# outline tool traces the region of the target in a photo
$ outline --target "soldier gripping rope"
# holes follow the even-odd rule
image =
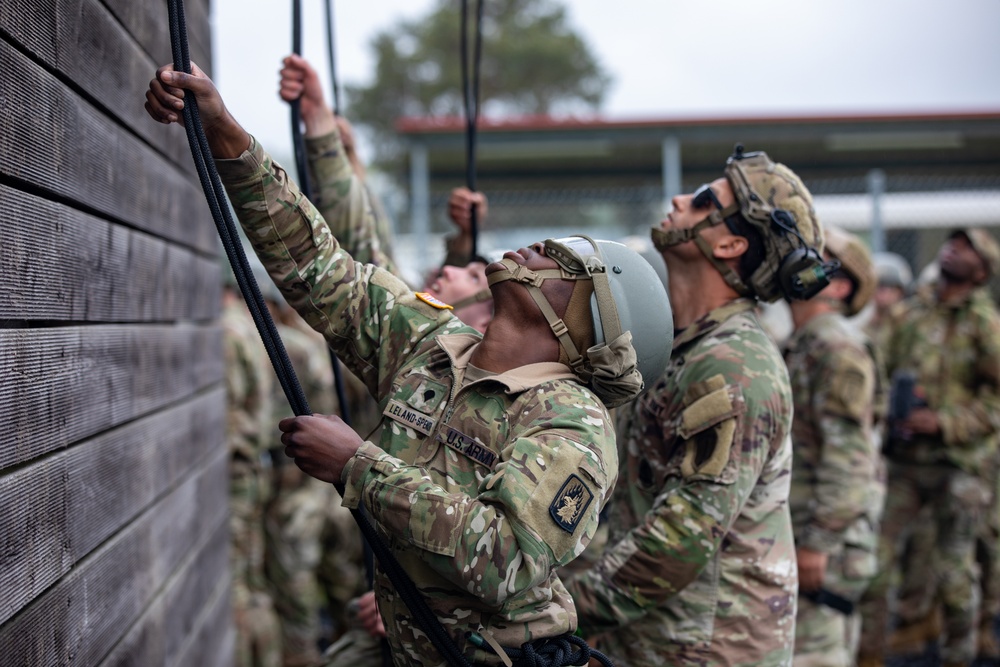
[[[344,503],[353,508],[363,504],[390,543],[394,554],[469,661],[497,665],[505,648],[541,649],[576,630],[573,603],[555,570],[578,555],[590,540],[617,476],[617,456],[608,408],[630,401],[663,370],[670,343],[670,306],[658,275],[638,254],[622,245],[579,237],[544,242],[507,254],[487,271],[495,306],[495,317],[482,335],[453,316],[447,304],[415,294],[385,270],[354,262],[288,176],[230,115],[211,81],[198,71],[189,76],[164,66],[150,84],[146,110],[160,122],[176,122],[185,89],[197,98],[211,150],[245,232],[287,301],[321,334],[380,402],[385,418],[380,443],[365,442],[336,417],[302,416],[280,422],[286,451],[307,474],[344,486]],[[441,657],[418,627],[381,569],[376,575],[376,593],[396,664],[439,664]],[[492,468],[449,447],[443,438],[453,429],[489,448],[497,457]],[[427,429],[389,416],[400,409],[419,412],[430,422]],[[568,514],[566,497],[576,499],[579,510]]]

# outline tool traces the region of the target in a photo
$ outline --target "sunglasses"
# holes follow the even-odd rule
[[[695,190],[692,196],[692,208],[696,210],[704,210],[710,208],[713,204],[716,209],[720,210],[724,209],[719,200],[709,184],[704,184]]]

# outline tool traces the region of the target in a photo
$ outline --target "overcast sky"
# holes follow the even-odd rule
[[[899,112],[978,110],[1000,111],[1000,0],[713,0],[568,0],[570,23],[584,36],[614,81],[601,114],[616,119],[680,116],[727,116],[802,113]],[[213,0],[215,79],[234,115],[274,153],[289,153],[288,108],[277,99],[277,69],[291,45],[290,2],[275,0]],[[424,16],[435,3],[431,0],[336,0],[337,73],[342,82],[369,83],[375,66],[368,45],[373,35],[402,19]],[[304,0],[303,53],[327,75],[323,1]]]

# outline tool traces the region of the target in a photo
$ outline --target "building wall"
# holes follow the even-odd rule
[[[233,637],[228,610],[225,415],[219,302],[219,273],[215,234],[181,129],[156,124],[143,112],[143,95],[157,65],[171,61],[164,0],[4,0],[0,5],[0,580],[0,663],[14,665],[223,665],[231,661]],[[192,57],[210,71],[209,0],[186,2]]]

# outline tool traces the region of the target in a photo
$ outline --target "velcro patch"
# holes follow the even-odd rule
[[[400,401],[393,399],[388,404],[383,413],[386,416],[425,435],[429,435],[435,426],[437,420],[410,408]]]
[[[566,480],[550,505],[549,512],[556,524],[565,531],[572,534],[580,522],[586,510],[595,496],[577,475],[572,474]]]
[[[448,425],[446,433],[438,434],[438,439],[451,448],[487,468],[493,470],[497,460],[497,454],[489,449],[486,445]]]
[[[415,296],[422,301],[435,308],[453,310],[453,306],[446,304],[429,293],[425,292],[415,292]]]

